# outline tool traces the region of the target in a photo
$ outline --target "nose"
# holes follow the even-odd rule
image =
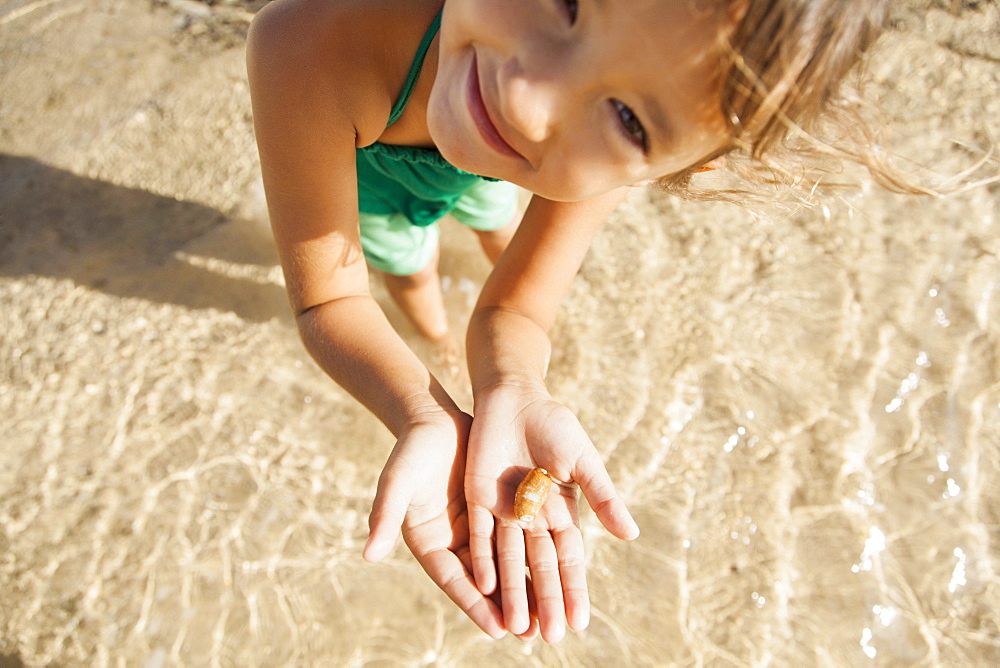
[[[556,121],[564,114],[569,94],[568,81],[551,70],[543,72],[531,71],[516,61],[508,61],[500,70],[499,94],[502,114],[511,127],[529,141],[538,143],[547,139],[554,132]]]

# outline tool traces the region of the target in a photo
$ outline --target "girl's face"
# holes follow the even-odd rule
[[[433,143],[447,160],[467,171],[507,180],[554,200],[581,200],[616,188],[677,172],[709,156],[727,142],[726,125],[720,109],[721,79],[718,71],[722,53],[717,36],[728,27],[715,10],[712,0],[446,0],[442,22],[437,73],[429,101],[427,120]]]

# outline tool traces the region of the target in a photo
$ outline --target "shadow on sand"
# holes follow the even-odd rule
[[[290,317],[270,233],[264,221],[231,219],[210,207],[84,177],[23,157],[0,154],[0,276],[12,277],[34,275],[65,279],[114,295],[180,305],[194,309],[210,308],[234,313],[247,320],[256,321]]]

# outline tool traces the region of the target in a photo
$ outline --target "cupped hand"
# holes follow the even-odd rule
[[[581,630],[587,626],[590,614],[582,535],[580,529],[575,482],[602,523],[614,536],[628,540],[638,537],[639,530],[610,478],[599,454],[572,411],[551,398],[543,388],[502,386],[477,395],[475,416],[470,434],[465,487],[469,508],[470,549],[475,580],[482,594],[493,595],[499,584],[505,625],[515,635],[530,627],[537,615],[543,639],[552,643],[564,637],[567,619],[571,629]],[[537,518],[529,524],[515,519],[513,508],[515,490],[527,472],[541,466],[557,481]],[[527,563],[532,578],[525,578],[524,568]]]
[[[467,505],[463,490],[467,436],[470,420],[467,414],[454,414],[412,425],[401,434],[382,472],[369,520],[370,534],[363,553],[365,559],[372,562],[381,560],[390,552],[401,529],[405,543],[427,574],[484,632],[496,639],[506,634],[501,610],[493,600],[478,589],[471,574]]]

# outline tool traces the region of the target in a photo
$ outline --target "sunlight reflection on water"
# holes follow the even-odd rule
[[[305,354],[287,313],[270,310],[281,273],[272,262],[229,258],[224,251],[268,236],[248,221],[229,221],[132,277],[108,247],[74,256],[29,224],[40,257],[3,257],[1,283],[6,329],[0,344],[0,412],[5,418],[0,477],[0,663],[126,665],[760,665],[995,665],[1000,662],[997,512],[1000,502],[1000,305],[996,189],[984,188],[937,202],[894,197],[871,189],[793,216],[759,218],[723,205],[686,204],[645,190],[633,193],[595,242],[556,324],[549,388],[580,415],[644,532],[634,544],[610,539],[589,511],[582,512],[593,609],[591,626],[556,645],[484,638],[428,580],[401,544],[382,565],[361,561],[373,489],[393,439],[369,414],[319,372]],[[446,224],[442,285],[456,324],[466,318],[487,270],[471,237]],[[190,285],[190,271],[219,303],[157,298],[164,284]],[[470,409],[469,388],[458,380],[449,389]],[[108,256],[107,281],[84,280]],[[918,100],[931,89],[918,79],[909,95]],[[122,193],[94,182],[102,200]]]

